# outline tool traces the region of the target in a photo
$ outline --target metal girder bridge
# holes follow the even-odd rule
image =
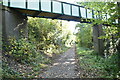
[[[64,2],[55,0],[3,0],[3,3],[1,3],[5,6],[13,9],[20,12],[21,14],[34,17],[48,18],[53,19],[58,19],[63,20],[74,21],[84,23],[92,23],[90,22],[94,19],[99,19],[103,20],[102,19],[106,20],[111,17],[107,14],[103,14],[105,15],[103,16],[102,12],[98,11],[95,11],[91,9],[87,9],[83,6],[81,6],[74,4]],[[96,13],[98,14],[100,15],[96,15]]]

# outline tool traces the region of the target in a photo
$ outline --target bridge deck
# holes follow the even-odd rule
[[[90,22],[91,19],[105,19],[107,20],[110,16],[106,14],[104,14],[104,17],[101,12],[92,10],[91,9],[87,9],[83,6],[81,6],[77,5],[64,2],[53,0],[3,0],[3,5],[8,6],[8,7],[13,8],[20,12],[24,15],[35,17],[41,17],[45,18],[58,19],[71,21],[84,22]],[[95,15],[97,13],[100,15]]]

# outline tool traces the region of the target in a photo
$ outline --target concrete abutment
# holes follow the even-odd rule
[[[104,56],[104,43],[103,39],[99,39],[99,37],[103,35],[102,24],[98,25],[94,25],[93,28],[93,43],[95,52],[99,54],[98,55]]]
[[[22,29],[25,35],[26,38],[27,36],[27,32],[28,34],[27,27],[27,16],[25,16],[21,13],[16,11],[15,9],[11,9],[3,6],[2,11],[1,9],[2,15],[2,32],[3,40],[6,40],[10,37],[8,36],[15,37],[17,39],[19,39],[21,36],[21,31]]]

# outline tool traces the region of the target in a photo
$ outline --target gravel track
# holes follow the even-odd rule
[[[42,75],[41,73],[40,77],[45,78],[77,78],[77,77],[76,73],[77,75],[76,67],[75,52],[75,47],[70,48],[69,50],[62,54],[56,59],[55,60],[52,66],[49,67],[47,71],[45,71]]]

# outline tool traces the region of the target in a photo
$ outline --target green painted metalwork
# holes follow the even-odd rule
[[[28,0],[26,0],[25,4],[26,2],[26,9],[28,9]]]
[[[72,15],[72,5],[70,5],[71,10],[70,8],[71,12],[71,17]]]
[[[63,5],[62,1],[61,4],[62,9],[61,7],[62,13],[63,14],[64,14]]]
[[[8,6],[10,6],[10,0],[8,0]]]
[[[79,10],[79,17],[81,17],[81,14],[80,7],[78,8]]]
[[[53,14],[53,4],[52,0],[51,1],[51,11]]]
[[[39,0],[39,9],[41,12],[41,0]]]
[[[25,4],[25,9],[24,6],[21,6],[23,5],[18,3],[20,2],[19,0],[15,0],[17,2],[14,2],[14,0],[5,0],[3,1],[3,5],[10,7],[16,8],[18,9],[22,9],[26,10],[24,9],[29,10],[42,12],[41,11],[48,13],[53,13],[57,15],[58,16],[50,17],[53,18],[57,18],[61,16],[72,16],[77,18],[90,19],[92,18],[97,19],[102,19],[102,15],[100,11],[97,13],[100,15],[96,16],[95,13],[95,11],[93,10],[87,9],[86,10],[84,6],[81,6],[74,4],[64,2],[55,0],[48,0],[47,1],[45,0],[38,0],[39,5],[38,8],[40,9],[35,9],[35,6],[32,10],[32,8],[28,8],[28,2],[31,0],[20,0],[24,2],[21,2],[21,3]],[[106,18],[104,19],[108,19],[108,14],[106,14],[105,16]],[[37,0],[34,0],[35,5],[37,2]],[[58,4],[60,5],[55,5],[55,3]],[[19,5],[18,7],[17,4],[19,4]],[[60,10],[57,10],[58,8]],[[53,1],[54,1],[54,5],[53,2]],[[29,5],[30,7],[30,2]],[[33,6],[32,4],[31,6]],[[57,9],[55,9],[56,7]]]

